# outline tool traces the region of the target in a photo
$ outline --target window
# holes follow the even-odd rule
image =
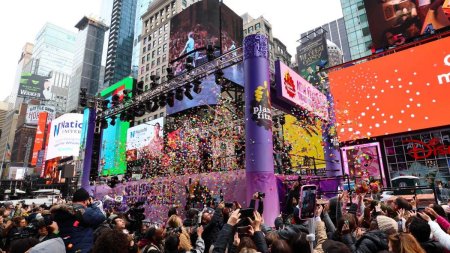
[[[149,64],[146,64],[146,71],[149,71],[150,67]]]
[[[144,45],[143,49],[143,53],[147,52],[146,51],[146,47]]]
[[[155,65],[155,61],[154,59],[151,63],[151,64],[152,69]]]
[[[162,60],[160,61],[164,62],[166,59],[166,55],[165,53],[162,57]]]
[[[161,61],[160,60],[162,59],[158,58],[157,59],[157,63],[155,64],[159,65]]]
[[[253,26],[251,26],[248,28],[248,32],[249,34],[253,32]]]
[[[145,57],[142,57],[142,61],[141,62],[142,64],[145,63]]]
[[[159,116],[162,117],[164,117],[164,112],[161,112]]]
[[[370,33],[369,27],[364,27],[362,30],[363,36],[367,36],[371,34]]]
[[[150,51],[151,47],[151,44],[148,44],[147,49],[147,51]]]
[[[255,23],[255,30],[259,30],[261,25],[259,24],[261,23],[257,23],[256,25]]]
[[[147,54],[146,59],[148,62],[150,59],[150,54]]]
[[[162,42],[162,37],[159,37],[158,40],[158,44],[161,44]]]
[[[167,41],[167,38],[168,36],[166,32],[164,35],[164,41]]]
[[[154,115],[154,119],[157,119],[158,116],[156,115]]]
[[[143,44],[145,45],[147,42],[147,37],[144,37]]]
[[[244,30],[244,35],[247,35],[247,30]]]
[[[159,29],[159,34],[160,36],[163,32],[163,28],[162,25]]]
[[[167,48],[167,44],[164,44],[163,47],[163,52],[166,52]]]
[[[158,47],[157,54],[158,55],[160,55],[161,51],[161,47]]]
[[[166,23],[164,26],[164,31],[167,31],[168,29],[168,25],[170,24]]]
[[[156,40],[153,40],[153,45],[151,46],[155,47],[156,45]]]
[[[152,58],[155,58],[155,55],[156,51],[154,49],[152,53]]]

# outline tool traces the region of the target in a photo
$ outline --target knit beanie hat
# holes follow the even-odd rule
[[[388,231],[393,229],[396,232],[398,232],[398,223],[393,219],[389,217],[383,215],[379,215],[376,219],[378,226],[379,230],[383,231],[384,232],[388,232]]]

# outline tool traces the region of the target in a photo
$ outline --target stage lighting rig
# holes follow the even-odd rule
[[[167,104],[171,107],[175,106],[174,105],[174,104],[175,100],[174,102],[175,97],[174,97],[175,95],[173,91],[169,91],[167,94]]]
[[[144,93],[144,83],[143,81],[139,81],[136,85],[136,94],[138,95],[142,95],[140,94]]]
[[[103,111],[108,109],[109,100],[105,99],[101,101],[101,108]]]
[[[215,80],[216,84],[220,85],[223,84],[224,80],[225,82],[224,75],[224,74],[222,70],[220,69],[216,71],[215,74]]]
[[[123,92],[123,100],[125,101],[129,101],[131,98],[131,96],[130,96],[132,92],[133,91],[131,91],[127,89],[126,88]]]
[[[167,99],[166,94],[165,96],[164,94],[160,96],[159,101],[159,106],[162,107],[166,106],[167,101],[166,101]]]
[[[112,103],[111,101],[113,107],[117,106],[120,102],[120,98],[118,94],[114,94],[111,99]]]
[[[116,118],[118,118],[114,115],[110,117],[111,121],[110,119],[110,124],[111,126],[115,126],[116,122]]]
[[[208,46],[207,44],[206,52],[208,61],[210,61],[214,60],[215,57],[214,54],[215,49],[213,45],[209,44]]]
[[[195,68],[193,64],[194,62],[194,58],[192,56],[188,56],[186,59],[185,63],[185,67],[187,71],[188,72]]]
[[[166,76],[168,81],[169,81],[174,78],[174,76],[173,69],[170,67],[168,67],[166,68],[167,74]]]

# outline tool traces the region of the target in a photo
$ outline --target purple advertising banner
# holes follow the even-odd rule
[[[264,212],[264,219],[267,224],[273,226],[275,218],[279,215],[279,201],[278,194],[274,172],[273,147],[272,138],[272,111],[270,98],[269,51],[268,39],[264,35],[257,34],[247,36],[244,41],[244,68],[245,84],[244,88],[245,92],[246,144],[245,158],[247,193],[247,200],[250,200],[254,192],[263,192],[266,194],[265,205],[272,207]]]

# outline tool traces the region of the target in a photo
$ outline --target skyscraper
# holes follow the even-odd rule
[[[315,37],[317,35],[314,31],[321,28],[325,30],[326,37],[329,41],[333,42],[336,46],[342,50],[344,58],[344,62],[352,60],[347,34],[346,26],[345,25],[344,18],[340,18],[316,28],[310,30],[300,34],[300,43],[304,43],[311,38]],[[305,36],[308,35],[308,38]]]
[[[33,50],[33,58],[36,59],[36,65],[37,72],[36,74],[44,76],[48,76],[50,72],[55,71],[67,74],[71,74],[72,70],[73,57],[75,46],[76,34],[63,28],[47,22],[37,35]]]
[[[134,34],[133,47],[132,58],[131,69],[133,77],[137,79],[138,77],[139,62],[141,49],[142,33],[142,15],[144,15],[147,11],[149,6],[152,2],[154,0],[137,0],[135,20],[134,29]]]
[[[79,106],[79,95],[81,87],[86,89],[86,94],[90,96],[94,96],[97,94],[99,86],[101,65],[102,52],[105,32],[108,28],[104,23],[92,18],[84,17],[74,26],[80,30],[78,31],[75,54],[73,64],[72,78],[71,79],[68,96],[68,103],[66,109],[68,111],[77,110]]]
[[[112,8],[110,29],[109,36],[107,56],[105,70],[105,83],[111,85],[130,75],[131,73],[131,65],[134,35],[137,0],[114,0]]]
[[[351,58],[353,60],[370,55],[371,53],[369,48],[372,43],[367,16],[363,0],[341,0],[341,4],[344,18],[345,25],[347,33],[350,50]]]

